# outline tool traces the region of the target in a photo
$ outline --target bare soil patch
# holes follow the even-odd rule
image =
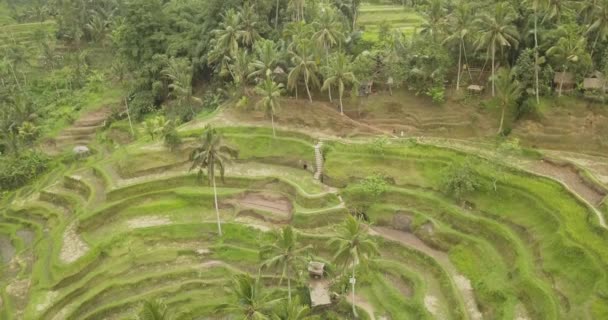
[[[15,249],[12,244],[9,238],[5,236],[0,236],[0,258],[3,260],[0,262],[5,263],[5,264],[10,262],[13,258],[15,254]]]
[[[235,203],[240,208],[245,210],[241,211],[241,215],[250,216],[257,218],[260,218],[265,221],[278,222],[286,222],[292,219],[293,206],[290,200],[283,196],[270,193],[246,193],[246,194],[234,200],[228,201]],[[259,214],[260,211],[269,213],[269,216]]]
[[[130,229],[146,228],[165,225],[171,224],[171,220],[169,218],[160,216],[147,216],[145,217],[140,217],[128,220],[126,223]]]
[[[67,227],[64,233],[63,240],[63,245],[61,249],[60,256],[61,261],[65,263],[71,263],[77,260],[85,254],[89,249],[88,245],[80,238],[76,231],[77,227],[77,223],[73,223]]]
[[[562,182],[588,202],[593,205],[598,205],[606,195],[593,188],[585,181],[581,177],[573,167],[569,166],[562,166],[546,161],[541,160],[533,162],[529,165],[529,169],[540,174],[552,177]]]

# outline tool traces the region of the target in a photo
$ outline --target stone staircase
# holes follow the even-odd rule
[[[314,177],[316,180],[320,180],[322,175],[323,169],[323,158],[322,151],[323,143],[324,142],[320,141],[314,146],[315,152],[315,167],[316,171],[315,172]]]

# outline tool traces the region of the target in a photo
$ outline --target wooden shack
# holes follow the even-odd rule
[[[310,278],[309,283],[309,288],[311,305],[313,308],[326,306],[332,303],[329,290],[330,284],[328,280],[324,279],[325,267],[325,263],[311,261],[308,265],[308,270]]]
[[[606,92],[607,88],[607,84],[602,74],[598,72],[595,72],[587,78],[585,78],[583,84],[583,88],[585,91],[589,91]]]
[[[554,76],[553,82],[554,84],[555,89],[559,92],[560,96],[562,92],[568,92],[574,90],[576,84],[575,79],[575,77],[573,73],[565,72],[556,72]]]

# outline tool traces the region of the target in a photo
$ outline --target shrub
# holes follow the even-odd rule
[[[468,160],[463,163],[453,163],[442,172],[441,190],[443,192],[458,199],[467,194],[480,189],[481,183],[471,164],[470,160]]]
[[[0,190],[9,190],[18,188],[26,184],[47,169],[49,159],[43,154],[34,151],[30,151],[17,155],[4,157],[0,163]]]

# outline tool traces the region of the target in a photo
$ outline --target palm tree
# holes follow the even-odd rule
[[[318,31],[313,34],[313,38],[317,45],[317,47],[324,50],[326,57],[326,63],[329,64],[329,52],[330,48],[341,42],[343,37],[342,28],[342,24],[336,20],[334,11],[327,8],[323,10],[319,19],[313,22],[313,27]],[[329,98],[332,102],[331,89],[331,85],[329,88]]]
[[[342,115],[343,113],[343,104],[342,100],[345,87],[345,84],[350,83],[356,83],[357,79],[352,71],[351,60],[343,53],[336,53],[331,59],[326,71],[327,77],[323,85],[322,90],[326,90],[333,85],[337,86],[339,91],[339,95],[340,109]]]
[[[506,3],[501,2],[496,5],[492,13],[484,13],[476,20],[481,36],[478,42],[478,48],[486,47],[487,51],[487,55],[491,55],[492,65],[492,79],[495,78],[495,57],[498,47],[502,51],[505,47],[510,48],[519,46],[519,35],[516,27],[513,23],[516,17],[513,12],[512,8]],[[495,87],[494,80],[492,80],[492,96],[495,96]]]
[[[161,73],[172,82],[168,85],[171,90],[170,95],[174,97],[177,101],[179,106],[188,106],[193,117],[195,114],[192,104],[201,104],[202,100],[199,98],[194,96],[192,90],[192,75],[193,73],[191,64],[187,58],[177,58],[171,57],[168,62],[167,67]]]
[[[243,314],[245,319],[250,320],[269,320],[268,311],[275,301],[270,301],[269,296],[262,293],[262,288],[259,279],[255,279],[248,274],[240,274],[235,276],[234,276],[231,288],[231,290],[236,297],[237,302],[231,305],[223,306]]]
[[[586,60],[590,60],[590,56],[586,51],[587,42],[585,37],[584,37],[573,29],[569,30],[561,29],[564,30],[564,35],[560,38],[556,44],[547,50],[547,55],[555,61],[555,63],[560,65],[564,74],[577,64]],[[562,93],[563,82],[561,80],[558,91],[558,96],[561,97]]]
[[[258,19],[254,9],[253,5],[244,5],[239,15],[240,24],[238,34],[239,38],[244,45],[250,48],[261,37],[258,31]]]
[[[604,0],[605,1],[593,1],[594,6],[592,10],[589,19],[589,25],[586,34],[590,36],[595,33],[595,38],[592,47],[591,56],[593,56],[598,40],[605,40],[608,36],[608,1]]]
[[[305,0],[289,0],[291,4],[295,11],[295,21],[300,21],[304,20],[304,14]]]
[[[249,69],[252,71],[249,75],[250,78],[262,78],[268,76],[272,76],[274,70],[277,65],[279,60],[278,47],[273,41],[264,39],[265,40],[258,41],[254,46],[255,58],[249,65]]]
[[[298,264],[304,264],[306,261],[302,255],[306,251],[310,249],[310,246],[306,246],[298,248],[298,244],[297,235],[290,226],[286,226],[281,231],[276,234],[276,240],[274,244],[264,247],[261,251],[261,256],[266,259],[262,264],[262,268],[275,268],[281,270],[281,280],[287,277],[288,291],[288,301],[292,303],[291,292],[291,278],[294,271],[297,271]]]
[[[528,0],[532,2],[532,6],[534,13],[533,12],[534,20],[534,43],[535,65],[534,71],[535,73],[535,93],[537,104],[541,103],[540,102],[539,85],[539,67],[538,69],[539,64],[538,31],[538,20],[539,10],[541,5],[545,5],[547,0]]]
[[[275,312],[272,317],[272,320],[304,320],[309,319],[310,309],[308,306],[301,304],[299,298],[295,298],[287,303],[282,305],[280,309]]]
[[[452,21],[450,24],[453,33],[444,40],[444,42],[458,42],[459,50],[458,67],[458,71],[456,89],[459,90],[460,86],[462,70],[462,58],[464,52],[465,62],[467,65],[466,41],[470,34],[473,28],[474,13],[469,4],[463,0],[458,2],[458,3],[454,11],[449,17]],[[471,78],[470,72],[469,75]]]
[[[258,85],[255,90],[257,94],[263,98],[257,103],[264,108],[266,112],[270,114],[273,132],[273,136],[277,137],[276,136],[274,121],[274,115],[277,109],[280,107],[279,100],[282,92],[283,84],[278,84],[273,81],[268,75],[266,80]]]
[[[295,22],[291,22],[286,25],[283,32],[284,35],[287,39],[289,44],[288,48],[289,50],[293,49],[296,44],[305,39],[310,39],[313,34],[313,29],[311,24],[308,24],[304,21],[299,21]]]
[[[499,128],[497,134],[501,134],[503,131],[503,127],[506,110],[514,105],[521,94],[522,90],[519,82],[515,78],[515,76],[512,71],[505,68],[501,68],[496,76],[497,77],[496,82],[497,93],[498,93],[497,97],[501,110],[501,115]]]
[[[352,269],[352,277],[350,282],[352,286],[352,307],[353,315],[357,317],[355,305],[355,286],[356,282],[355,271],[357,265],[361,263],[365,264],[371,258],[379,254],[377,244],[368,236],[368,226],[362,223],[353,216],[349,216],[339,228],[336,236],[329,240],[328,246],[335,248],[334,260],[337,264],[341,264],[345,268],[350,265]]]
[[[310,84],[312,81],[312,85],[318,86],[319,81],[316,75],[316,72],[318,68],[314,53],[312,50],[312,44],[310,40],[299,40],[299,43],[295,45],[295,50],[289,50],[292,57],[292,62],[294,66],[288,76],[288,88],[296,88],[296,99],[297,97],[297,86],[300,78],[304,78],[305,85],[309,100],[312,104],[312,97],[310,91]]]
[[[136,320],[169,320],[171,317],[169,313],[165,304],[160,300],[156,300],[152,301],[144,301],[142,308],[136,317]]]
[[[231,61],[231,62],[228,66],[229,71],[235,84],[240,91],[240,93],[245,93],[245,87],[247,83],[247,79],[249,75],[251,58],[246,50],[238,50],[235,56]]]
[[[213,127],[207,127],[202,137],[200,146],[194,149],[190,155],[190,160],[192,163],[190,170],[198,169],[199,178],[202,177],[203,169],[206,169],[207,173],[208,184],[213,186],[215,207],[218,229],[218,235],[222,236],[221,222],[220,219],[215,175],[216,167],[219,167],[219,171],[221,176],[222,181],[224,180],[225,164],[230,157],[234,158],[238,155],[238,151],[224,144],[221,136]]]
[[[437,41],[437,36],[441,33],[443,28],[445,24],[445,11],[444,4],[443,0],[430,0],[428,10],[424,11],[425,22],[421,27],[421,33],[430,35],[434,41]]]
[[[225,61],[227,56],[228,58],[236,56],[239,46],[239,39],[241,38],[240,27],[240,16],[233,9],[229,9],[226,13],[222,15],[222,21],[219,25],[219,28],[212,31],[213,38],[212,42],[213,50],[209,53],[208,62],[213,63],[220,61]]]

